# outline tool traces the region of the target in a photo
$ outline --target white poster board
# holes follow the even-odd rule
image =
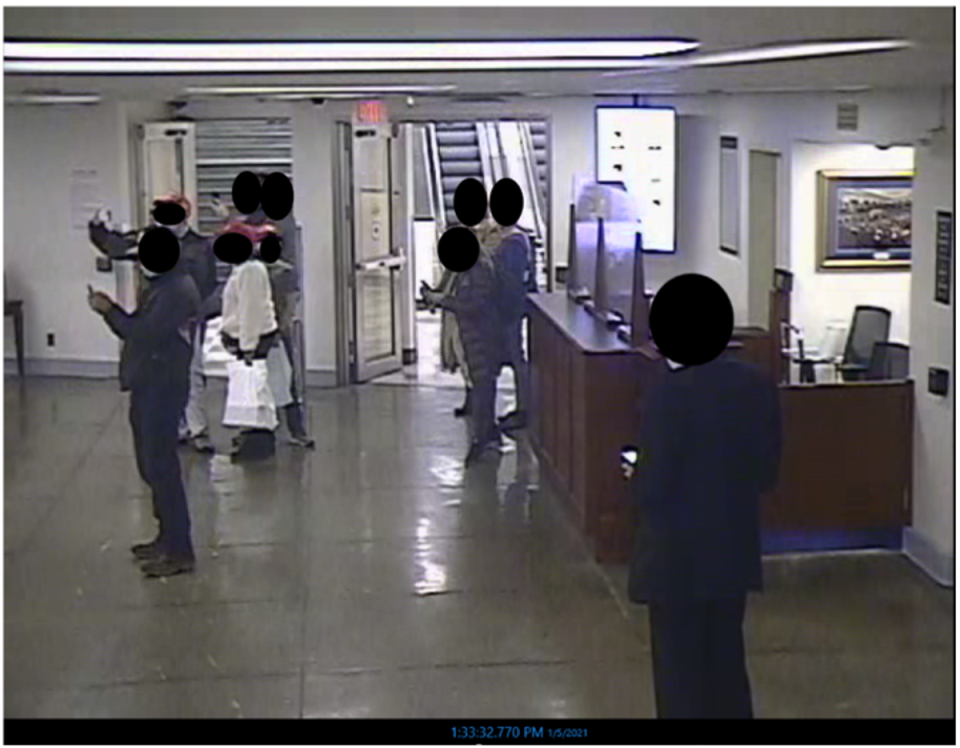
[[[645,252],[675,252],[676,200],[676,112],[672,109],[636,107],[596,107],[597,182],[622,182],[637,202]]]

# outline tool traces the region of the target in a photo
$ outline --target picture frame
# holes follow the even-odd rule
[[[818,171],[817,258],[818,271],[849,270],[905,270],[911,268],[912,250],[912,204],[913,172],[908,170],[864,171],[837,170]]]

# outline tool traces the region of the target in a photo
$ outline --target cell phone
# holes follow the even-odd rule
[[[621,451],[621,462],[626,465],[633,467],[637,466],[638,456],[638,450],[634,447],[624,447]]]

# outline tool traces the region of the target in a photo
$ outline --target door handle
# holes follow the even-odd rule
[[[382,269],[394,269],[399,268],[406,264],[406,257],[402,256],[389,256],[355,264],[355,269],[359,271],[366,271]]]

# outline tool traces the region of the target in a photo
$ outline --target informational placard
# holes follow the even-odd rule
[[[731,254],[739,254],[740,185],[738,141],[736,137],[724,136],[721,140],[721,148],[720,171],[721,176],[720,195],[721,238],[720,249]]]
[[[951,279],[953,236],[953,216],[951,212],[945,211],[936,211],[936,262],[935,301],[949,306],[951,299]]]
[[[102,201],[100,179],[97,170],[72,170],[70,181],[70,203],[71,229],[86,230],[97,211],[104,207]]]
[[[597,107],[595,127],[597,152],[596,159],[598,182],[618,182],[624,184],[637,203],[644,250],[650,252],[675,252],[676,176],[676,114],[673,109],[636,107]]]

